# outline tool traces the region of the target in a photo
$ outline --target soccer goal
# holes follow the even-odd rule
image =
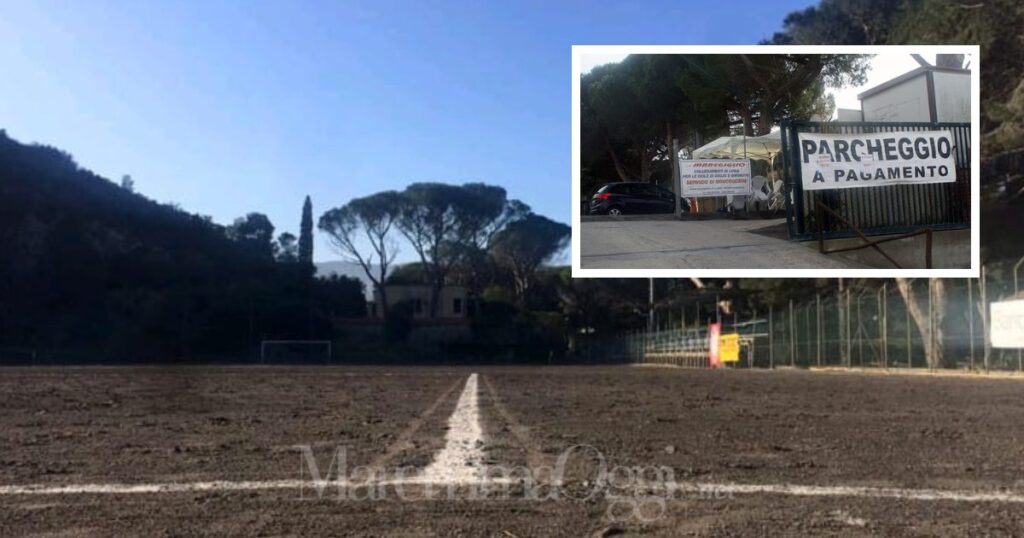
[[[260,348],[260,363],[275,362],[329,362],[332,357],[332,344],[330,340],[262,340]]]

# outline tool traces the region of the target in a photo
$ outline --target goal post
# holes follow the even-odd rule
[[[333,357],[331,340],[262,340],[260,347],[260,363],[266,363],[268,359],[307,360],[317,357],[326,362]]]

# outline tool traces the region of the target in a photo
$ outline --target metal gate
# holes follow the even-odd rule
[[[971,143],[971,127],[968,123],[886,122],[819,122],[783,120],[781,134],[784,183],[786,190],[788,237],[797,240],[815,239],[819,223],[815,222],[815,203],[820,202],[833,209],[866,235],[899,234],[927,228],[935,230],[968,228],[970,223]],[[798,132],[843,134],[935,130],[949,130],[955,139],[956,182],[913,185],[898,185],[805,192],[802,185],[799,153]],[[854,229],[826,214],[820,223],[825,239],[856,236]]]

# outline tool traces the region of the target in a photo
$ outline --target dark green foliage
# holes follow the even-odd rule
[[[274,247],[274,256],[277,261],[283,263],[295,263],[299,261],[298,252],[298,246],[296,242],[296,237],[290,233],[286,232],[279,235]]]
[[[818,5],[788,14],[783,21],[783,31],[775,34],[769,42],[773,44],[849,44],[882,45],[891,43],[896,21],[907,16],[922,16],[923,12],[912,13],[907,11],[909,2],[895,2],[891,0],[824,0]]]
[[[250,213],[244,217],[237,218],[234,223],[227,228],[227,236],[254,255],[265,260],[272,260],[274,254],[273,239],[274,226],[266,215],[259,213]]]
[[[428,283],[427,277],[421,262],[413,262],[396,266],[388,275],[386,279],[386,283],[392,285],[401,285],[424,284]]]
[[[1024,4],[1016,0],[988,0],[976,2],[959,2],[944,0],[822,0],[819,5],[786,15],[782,31],[774,35],[770,42],[776,44],[869,44],[892,45],[923,44],[978,44],[981,51],[980,63],[983,157],[1020,149],[1024,144],[1024,47],[1019,36],[1024,25]],[[980,65],[977,59],[972,59],[972,66]]]
[[[530,214],[520,219],[511,222],[496,234],[492,243],[491,252],[497,262],[509,271],[514,281],[517,300],[525,306],[526,297],[531,288],[537,269],[544,263],[549,261],[551,257],[564,250],[569,241],[571,230],[569,226],[535,214]]]
[[[384,335],[387,342],[406,342],[412,329],[412,321],[414,313],[414,302],[406,300],[398,302],[389,309],[385,318],[384,327]]]
[[[70,362],[87,361],[247,360],[263,338],[330,338],[332,316],[362,316],[365,309],[360,282],[349,279],[309,283],[309,271],[294,264],[274,263],[271,225],[264,215],[251,214],[226,228],[172,206],[159,204],[77,166],[68,154],[49,147],[19,144],[0,131],[0,241],[4,254],[0,261],[0,361],[13,350],[29,349]],[[318,302],[321,294],[335,299]]]
[[[362,282],[351,278],[342,276],[331,276],[312,280],[312,303],[319,318],[325,320],[333,320],[359,318],[365,317],[366,309]],[[330,334],[326,332],[318,334]],[[315,338],[318,333],[314,333]]]
[[[439,293],[455,269],[487,247],[493,237],[506,223],[528,211],[528,207],[521,202],[508,199],[504,188],[480,183],[470,183],[459,186],[440,183],[413,183],[398,195],[400,209],[396,226],[418,255],[427,281],[431,286],[430,316],[437,317]]]
[[[298,242],[298,261],[305,265],[309,266],[313,264],[313,233],[312,206],[310,197],[307,194],[303,206],[300,227],[300,234]]]
[[[679,140],[680,147],[694,148],[734,130],[751,136],[766,134],[783,118],[804,118],[830,109],[824,88],[860,83],[865,77],[866,57],[856,55],[733,54],[729,55],[631,55],[619,63],[599,66],[583,76],[580,82],[581,108],[581,193],[587,197],[601,184],[613,181],[641,181],[669,185],[675,160],[670,158],[673,138]]]

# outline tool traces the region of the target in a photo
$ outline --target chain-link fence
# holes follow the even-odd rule
[[[901,368],[1024,371],[1024,350],[991,348],[989,336],[990,303],[1020,296],[1020,272],[1024,262],[1023,257],[1018,263],[985,266],[979,279],[867,280],[836,285],[832,290],[755,310],[716,317],[722,324],[721,334],[738,333],[742,344],[740,360],[732,366],[762,368],[791,367]],[[695,367],[708,367],[707,321],[684,320],[676,324],[627,335],[625,347],[630,350],[630,360],[635,363],[661,363]]]

